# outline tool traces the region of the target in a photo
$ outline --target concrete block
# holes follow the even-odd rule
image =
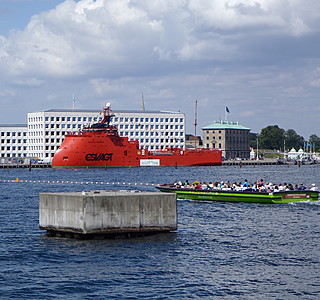
[[[177,229],[177,220],[176,195],[172,193],[149,192],[129,191],[90,191],[86,192],[52,193],[41,193],[39,205],[39,228],[51,233],[56,232],[65,232],[81,234],[81,235],[100,234],[129,233],[171,231]]]

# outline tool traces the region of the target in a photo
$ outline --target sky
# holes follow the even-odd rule
[[[285,130],[293,129],[307,140],[312,133],[320,136],[320,1],[316,0],[97,0],[0,0],[0,124],[27,123],[27,113],[56,108],[72,108],[74,95],[77,109],[102,109],[106,102],[111,102],[113,110],[140,109],[142,93],[146,109],[185,112],[188,133],[194,133],[195,113],[195,104],[197,100],[197,134],[201,134],[201,128],[219,120],[237,121],[257,133],[269,125],[277,125]],[[226,106],[230,112],[226,114]]]

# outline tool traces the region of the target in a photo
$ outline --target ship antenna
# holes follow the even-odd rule
[[[196,136],[197,132],[196,128],[197,126],[197,99],[195,102],[195,115],[194,130],[194,136],[195,146],[195,150],[197,147],[197,143],[196,138],[197,134]]]

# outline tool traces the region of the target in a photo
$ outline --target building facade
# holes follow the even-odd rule
[[[131,140],[138,140],[141,148],[150,150],[163,149],[167,147],[172,147],[185,149],[185,115],[179,112],[126,110],[126,111],[115,110],[111,112],[114,114],[111,124],[118,126],[119,135],[128,137]],[[66,133],[79,131],[84,126],[100,121],[103,116],[101,110],[64,110],[52,109],[50,110],[28,113],[28,157],[37,158],[49,162],[61,144]]]
[[[10,162],[13,160],[19,160],[19,158],[23,158],[27,157],[27,124],[4,124],[0,126],[0,152],[1,162],[4,163]]]
[[[250,149],[249,142],[250,128],[245,127],[241,125],[237,122],[223,121],[219,121],[207,126],[202,128],[203,134],[203,143],[205,148],[213,149],[214,148],[222,150],[222,154],[225,159],[230,159],[243,158],[247,159],[250,158]]]

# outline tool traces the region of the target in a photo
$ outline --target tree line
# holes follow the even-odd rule
[[[250,133],[250,146],[254,148],[258,147],[262,149],[268,149],[283,150],[287,151],[293,148],[297,150],[301,148],[308,151],[318,151],[320,147],[320,138],[315,134],[310,135],[309,139],[307,140],[302,136],[298,135],[295,130],[291,129],[285,130],[281,128],[277,125],[271,125],[262,129],[260,133]]]

